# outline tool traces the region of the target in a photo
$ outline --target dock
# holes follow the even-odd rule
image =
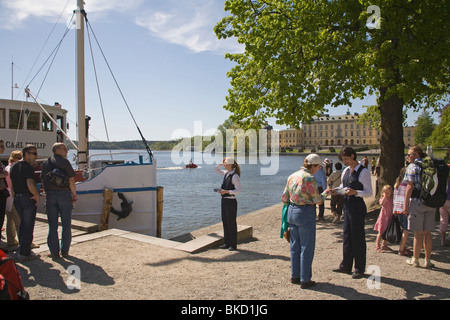
[[[93,240],[103,237],[112,236],[118,236],[129,239],[170,249],[178,250],[194,254],[210,249],[218,247],[223,243],[223,231],[219,226],[212,232],[198,236],[191,233],[185,234],[170,240],[117,229],[112,229],[101,231],[100,226],[96,224],[72,219],[72,244]],[[47,215],[41,213],[37,213],[34,231],[33,243],[40,246],[32,251],[36,253],[42,253],[48,251],[47,243],[48,227]],[[244,225],[238,225],[238,242],[244,242],[250,240],[253,236],[253,227]],[[58,231],[59,239],[61,239],[62,228],[59,226]],[[9,249],[9,251],[14,251],[18,248],[14,248],[13,250]],[[58,223],[61,227],[61,222]]]
[[[48,228],[48,223],[46,214],[41,213],[37,213],[33,236],[33,243],[40,246],[38,250],[34,249],[34,252],[38,251],[40,252],[48,250],[47,244]],[[80,221],[76,220],[72,220],[72,237],[75,238],[79,236],[90,234],[94,233],[99,231],[99,227],[97,224]],[[2,245],[1,249],[5,249],[9,251],[14,251],[18,249],[18,247],[9,248]],[[61,226],[58,230],[58,235],[61,240],[61,235],[62,229]],[[5,230],[2,237],[7,235]],[[60,227],[62,222],[59,222]]]
[[[48,225],[47,216],[42,213],[37,213],[34,231],[34,235],[33,242],[36,244],[45,246],[47,242],[48,229]],[[97,224],[85,222],[77,220],[72,220],[72,237],[76,237],[82,235],[93,233],[99,231],[99,227]],[[62,227],[61,226],[58,230],[59,237],[61,238]],[[59,222],[60,227],[62,222]]]

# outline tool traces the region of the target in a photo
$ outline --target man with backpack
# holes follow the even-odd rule
[[[432,237],[431,232],[435,227],[435,218],[436,208],[430,207],[424,204],[420,198],[422,187],[422,160],[426,155],[420,147],[416,146],[410,148],[406,156],[409,163],[403,180],[407,182],[403,211],[408,217],[409,230],[414,231],[413,257],[405,261],[408,264],[419,268],[419,260],[423,242],[424,243],[425,259],[424,268],[431,268],[435,266],[430,262],[432,247]]]
[[[60,257],[60,252],[63,257],[68,256],[71,240],[71,217],[73,205],[77,199],[74,177],[75,173],[70,163],[67,159],[68,151],[64,143],[55,143],[52,148],[54,155],[43,163],[41,173],[41,177],[46,195],[46,206],[48,219],[49,229],[48,237],[47,241],[51,257],[56,258]],[[58,230],[58,217],[61,216],[62,232],[61,247],[59,243]]]

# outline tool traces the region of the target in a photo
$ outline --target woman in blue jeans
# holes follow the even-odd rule
[[[291,272],[291,282],[296,284],[301,283],[301,288],[305,289],[314,286],[315,282],[311,280],[312,276],[312,264],[314,256],[316,233],[316,222],[314,205],[323,203],[323,199],[319,192],[316,180],[314,174],[320,169],[321,161],[320,157],[316,154],[310,154],[306,158],[302,167],[288,178],[286,187],[282,196],[282,203],[289,204],[288,215],[288,220],[290,232]]]

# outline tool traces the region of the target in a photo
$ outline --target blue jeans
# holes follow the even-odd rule
[[[31,246],[33,239],[33,235],[36,216],[37,208],[35,200],[31,199],[32,195],[27,195],[15,195],[13,202],[15,208],[18,214],[20,219],[19,236],[19,242],[20,246],[19,253],[22,256],[30,256],[31,252]]]
[[[58,218],[61,217],[62,230],[61,249],[61,254],[68,254],[71,242],[72,235],[71,234],[71,224],[72,200],[71,191],[46,191],[46,205],[49,227],[49,231],[47,240],[48,246],[52,255],[59,255],[60,249],[58,233]]]
[[[315,250],[316,230],[316,223],[315,210],[314,206],[298,206],[290,205],[288,212],[288,219],[290,230],[290,242],[291,264],[291,278],[300,278],[300,282],[309,282],[312,277],[312,264]]]

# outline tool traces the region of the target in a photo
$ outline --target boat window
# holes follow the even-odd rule
[[[24,112],[20,110],[16,110],[10,109],[9,112],[9,128],[12,129],[23,129],[24,122],[23,120],[23,116]]]
[[[31,112],[28,114],[27,125],[27,129],[30,130],[39,130],[40,113],[38,112]]]
[[[42,131],[53,131],[53,124],[49,118],[46,114],[43,114],[42,123]]]
[[[57,115],[57,119],[56,121],[58,125],[61,129],[65,130],[64,123],[64,117],[62,116]],[[58,128],[57,130],[57,142],[64,142],[64,136],[60,130]]]
[[[6,110],[4,109],[0,109],[0,128],[5,128],[5,114]]]

